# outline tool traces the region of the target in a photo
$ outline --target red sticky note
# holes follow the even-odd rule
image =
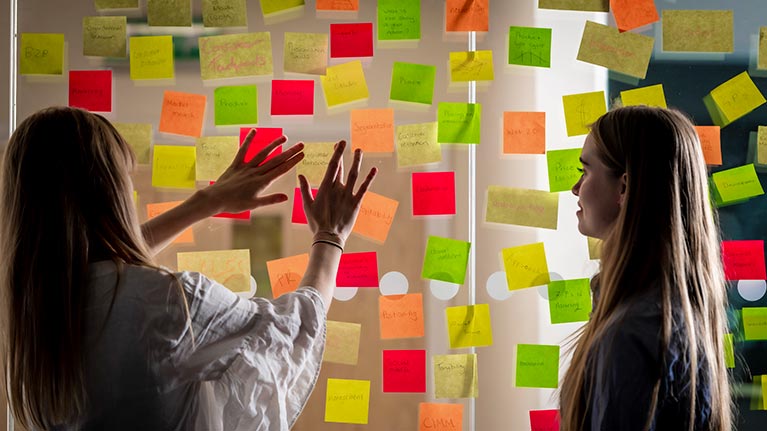
[[[346,253],[342,254],[339,265],[336,281],[336,287],[379,287],[377,256],[377,252],[362,252],[360,253]]]
[[[294,196],[292,212],[291,222],[297,224],[307,224],[308,222],[306,215],[303,208],[303,199],[301,193],[300,188],[296,187],[294,190]],[[315,198],[319,189],[311,189],[312,194]]]
[[[271,115],[313,115],[314,111],[314,80],[272,80],[271,105]]]
[[[531,428],[531,431],[559,431],[560,427],[560,421],[559,410],[530,410],[529,412]]]
[[[331,58],[363,57],[373,57],[373,25],[371,21],[370,23],[346,23],[330,24],[330,54]]]
[[[767,278],[765,267],[764,244],[764,240],[741,240],[739,241],[722,241],[722,256],[726,280],[763,280]]]
[[[446,31],[450,32],[473,31],[487,32],[489,28],[489,0],[446,0]]]
[[[212,217],[221,218],[225,218],[245,220],[249,220],[251,214],[249,210],[238,213],[231,213],[223,212],[215,215]],[[215,183],[214,181],[209,181],[211,185]]]
[[[455,194],[455,172],[414,172],[411,177],[412,189],[412,207],[414,216],[433,215],[455,215],[456,211]]]
[[[383,392],[416,393],[424,393],[426,390],[426,350],[383,350],[382,362],[383,374]]]
[[[610,0],[610,9],[614,16],[617,26],[620,31],[627,31],[650,24],[659,20],[659,16],[653,0]]]
[[[245,158],[245,162],[249,162],[255,155],[268,145],[283,135],[283,128],[276,128],[256,127],[256,134],[248,149]],[[244,127],[240,129],[240,134],[239,143],[242,145],[251,127]],[[278,146],[270,153],[264,161],[265,162],[282,153],[282,147]]]
[[[92,71],[69,71],[69,106],[85,109],[89,111],[100,112],[112,112],[112,70],[94,70]]]
[[[163,102],[161,110],[161,116],[158,130],[162,132],[187,136],[200,137],[202,133],[206,103],[206,96],[204,95],[165,90],[163,98]]]

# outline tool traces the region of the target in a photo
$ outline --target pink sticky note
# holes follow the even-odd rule
[[[314,80],[272,80],[271,105],[271,115],[314,115]]]
[[[275,140],[283,135],[283,128],[277,128],[255,127],[256,131],[256,134],[248,149],[245,157],[245,161],[248,162],[260,151]],[[251,128],[249,127],[240,128],[240,136],[239,141],[241,146],[243,144],[244,140]],[[269,160],[282,152],[282,147],[278,145],[267,157],[264,162]]]
[[[560,427],[560,423],[559,410],[530,410],[529,412],[531,428],[531,431],[559,431]]]
[[[373,25],[371,21],[370,23],[346,23],[330,24],[330,58],[336,58],[359,57],[373,57]]]
[[[306,224],[308,223],[306,215],[303,208],[303,199],[301,193],[300,188],[296,187],[294,190],[294,196],[292,212],[291,222],[297,224]],[[311,189],[312,194],[315,198],[319,189]]]
[[[341,257],[336,280],[336,287],[379,287],[378,275],[377,252],[362,252],[360,253],[344,253]]]
[[[453,215],[456,213],[455,192],[455,172],[414,172],[411,177],[412,189],[412,207],[414,216],[433,215]]]
[[[764,244],[764,240],[742,240],[740,241],[722,241],[722,258],[726,280],[763,280],[767,277],[765,267]]]
[[[397,392],[424,393],[426,390],[426,350],[383,350],[382,362],[383,374],[383,392]]]
[[[245,220],[249,220],[251,214],[249,210],[238,213],[231,213],[223,212],[215,215],[212,217],[221,218],[225,218]],[[209,181],[211,185],[215,183],[214,181]]]
[[[112,70],[94,70],[92,71],[69,71],[69,106],[76,107],[96,112],[112,112]]]

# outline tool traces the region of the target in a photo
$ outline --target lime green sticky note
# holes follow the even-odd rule
[[[150,152],[152,137],[152,124],[148,123],[113,123],[113,125],[124,139],[131,147],[139,164],[150,164]]]
[[[545,345],[517,344],[516,371],[516,387],[549,388],[558,388],[559,359],[560,347],[557,345]]]
[[[285,72],[321,75],[325,75],[328,61],[328,37],[327,33],[309,33],[285,32],[284,37],[284,44],[283,67]]]
[[[443,281],[451,283],[462,284],[464,283],[470,248],[471,244],[464,241],[434,236],[429,236],[427,243],[422,272],[421,276],[426,279],[430,279]]]
[[[130,77],[134,80],[165,79],[172,79],[174,76],[174,68],[173,45],[172,36],[136,36],[130,37]]]
[[[449,335],[450,348],[459,348],[489,346],[493,343],[489,304],[476,304],[478,305],[446,307],[446,316]]]
[[[158,187],[171,188],[194,189],[195,185],[195,172],[196,152],[194,146],[185,146],[155,145],[154,149],[152,167],[152,187]]]
[[[266,75],[271,75],[273,71],[273,62],[270,32],[258,32],[256,33],[241,33],[200,37],[199,40],[201,76],[203,80]]]
[[[64,46],[64,34],[28,33],[22,33],[21,36],[19,56],[19,73],[23,75],[63,75]]]
[[[320,76],[321,83],[328,108],[339,105],[369,98],[369,94],[362,65],[360,60],[354,60],[349,62],[329,67],[326,70],[326,75]]]
[[[118,9],[131,9],[139,7],[139,0],[94,0],[94,5],[97,10]]]
[[[542,28],[511,26],[509,30],[509,41],[508,64],[520,65],[538,67],[550,67],[551,51],[551,40],[552,28]]]
[[[476,398],[478,394],[477,354],[449,354],[447,355],[433,355],[433,365],[435,392],[435,398]]]
[[[753,164],[749,164],[721,171],[712,174],[712,180],[723,203],[728,203],[747,199],[764,194],[763,190]]]
[[[498,186],[489,186],[487,195],[486,218],[487,222],[553,229],[557,229],[558,221],[558,208],[559,194],[536,190],[531,190]]]
[[[361,424],[367,424],[368,422],[370,395],[370,380],[356,380],[328,378],[326,395],[325,416],[324,418],[325,422]]]
[[[548,294],[551,323],[553,324],[588,321],[592,308],[590,282],[588,278],[581,279],[561,280],[552,280],[548,285]]]
[[[644,79],[648,68],[654,45],[654,38],[637,33],[627,32],[620,32],[618,28],[590,21],[586,21],[585,27],[577,56],[578,60],[605,67],[609,69],[635,78]]]
[[[710,95],[722,115],[722,120],[724,124],[716,124],[723,127],[743,116],[765,103],[765,98],[753,82],[748,73],[744,71],[731,79],[720,85],[711,91]]]
[[[742,307],[742,315],[744,334],[744,338],[747,340],[767,340],[767,307]]]
[[[192,9],[191,0],[147,0],[147,22],[149,26],[177,26],[190,27],[192,24]]]
[[[393,65],[391,86],[390,93],[390,99],[394,100],[426,104],[432,104],[434,89],[434,84],[436,73],[436,66],[399,62],[395,61]]]
[[[734,346],[733,333],[728,333],[724,335],[724,345],[725,363],[727,368],[735,368]]]
[[[83,28],[83,55],[88,56],[113,57],[126,57],[127,47],[127,18],[124,16],[100,16],[98,17],[84,17],[82,26]]]
[[[402,167],[418,165],[438,162],[442,160],[441,146],[437,141],[437,122],[424,123],[401,125],[396,126],[396,148],[398,167]]]
[[[544,243],[540,242],[531,244],[502,249],[502,258],[506,275],[509,290],[514,290],[548,284],[550,280],[545,251]]]
[[[601,116],[607,112],[604,91],[592,92],[568,95],[563,95],[563,102],[567,132],[568,136],[586,135],[589,131],[589,126]]]
[[[663,51],[678,52],[719,52],[728,53],[733,52],[734,44],[734,18],[732,10],[681,10],[663,9],[662,14],[662,35]]]
[[[293,9],[304,6],[305,2],[304,0],[260,0],[261,8],[263,15],[269,15],[275,13],[287,11]]]
[[[570,191],[580,178],[582,165],[580,160],[581,148],[573,148],[575,149],[553,150],[547,151],[547,162],[550,192]]]
[[[202,5],[202,17],[204,27],[247,27],[247,11],[246,0],[203,0]]]
[[[239,149],[239,136],[212,136],[210,137],[201,137],[196,139],[196,180],[209,181],[216,181],[221,175],[231,164]]]
[[[214,113],[216,126],[233,125],[254,125],[258,123],[258,104],[257,89],[256,85],[244,85],[240,86],[225,86],[219,87],[214,90]]]
[[[421,11],[420,0],[378,0],[377,7],[377,16],[378,40],[420,40],[421,36]]]
[[[622,105],[627,106],[644,105],[658,107],[667,108],[667,105],[662,83],[649,86],[623,91],[620,93]]]
[[[475,103],[464,103],[442,102],[438,106],[438,142],[445,143],[480,144],[481,117],[481,104]]]
[[[450,78],[452,82],[482,81],[491,81],[494,79],[493,58],[492,51],[487,50],[475,51],[450,52],[449,58],[450,70]]]

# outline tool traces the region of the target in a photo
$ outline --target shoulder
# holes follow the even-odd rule
[[[661,347],[663,315],[659,304],[650,298],[640,298],[629,303],[618,313],[613,324],[609,326],[605,334],[602,353],[610,356],[619,361],[624,360],[634,363],[642,361],[654,368],[660,364],[661,358]]]

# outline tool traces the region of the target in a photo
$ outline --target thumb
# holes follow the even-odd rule
[[[287,201],[289,197],[283,193],[276,193],[269,195],[260,197],[254,200],[255,205],[254,208],[276,204]]]

